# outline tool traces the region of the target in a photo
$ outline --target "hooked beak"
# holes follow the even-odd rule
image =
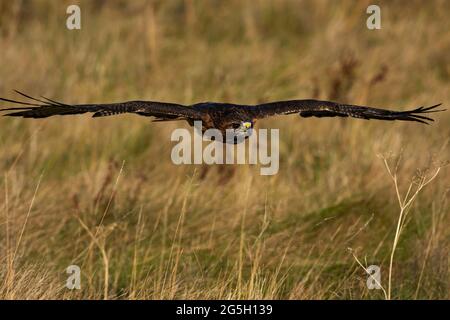
[[[247,129],[251,128],[252,125],[251,122],[244,122],[243,125],[246,130],[249,130]]]

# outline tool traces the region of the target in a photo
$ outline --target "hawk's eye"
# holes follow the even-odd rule
[[[233,129],[238,129],[241,125],[238,123],[233,123],[232,126]]]

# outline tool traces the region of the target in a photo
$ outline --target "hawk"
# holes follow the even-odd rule
[[[425,107],[419,107],[411,110],[399,111],[319,100],[308,99],[304,100],[298,100],[278,101],[254,105],[248,105],[228,103],[206,102],[187,105],[172,103],[149,101],[134,101],[100,104],[67,104],[43,97],[37,99],[16,90],[19,95],[31,100],[26,102],[2,98],[0,101],[20,105],[19,107],[11,107],[0,109],[0,111],[13,111],[3,115],[7,116],[29,118],[44,118],[57,115],[69,115],[89,113],[93,113],[93,117],[99,117],[130,113],[148,117],[153,117],[155,121],[162,121],[185,120],[192,126],[195,121],[201,121],[203,134],[207,129],[216,129],[221,131],[225,143],[236,143],[246,138],[250,135],[257,120],[271,116],[280,115],[298,114],[302,117],[350,117],[369,120],[369,119],[412,121],[427,124],[435,120],[424,115],[436,112],[446,111],[437,109],[441,104]],[[227,137],[227,131],[232,133],[231,139]]]

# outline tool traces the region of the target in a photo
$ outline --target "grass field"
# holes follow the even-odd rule
[[[172,130],[185,123],[155,123],[132,115],[94,119],[84,116],[37,120],[0,118],[0,298],[5,299],[213,299],[385,299],[384,290],[368,290],[363,266],[378,265],[381,269],[381,284],[393,299],[450,299],[449,228],[450,152],[450,111],[434,115],[434,125],[332,118],[303,119],[294,115],[259,121],[259,128],[280,128],[280,170],[276,176],[260,176],[258,166],[176,166],[170,160]],[[381,1],[382,30],[366,29],[366,8],[372,1],[296,1],[292,0],[220,1],[171,0],[167,1],[0,1],[0,97],[15,98],[14,89],[71,103],[104,102],[144,99],[189,104],[202,101],[256,103],[264,101],[313,98],[399,109],[439,103],[450,106],[450,1]],[[384,157],[398,182],[398,194],[405,195],[411,183],[413,192],[423,176],[430,177],[441,167],[436,177],[418,193],[411,205],[401,212],[394,184],[385,166]],[[66,29],[66,7],[75,3],[81,7],[82,30]],[[78,265],[81,269],[81,290],[66,289],[67,266]],[[391,266],[390,261],[400,213],[405,217]]]

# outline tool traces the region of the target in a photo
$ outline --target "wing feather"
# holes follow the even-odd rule
[[[205,115],[200,110],[196,110],[190,107],[172,103],[148,101],[133,101],[105,104],[81,104],[71,105],[59,102],[48,98],[42,97],[43,100],[37,99],[18,91],[15,92],[33,101],[32,103],[9,99],[4,98],[0,98],[0,101],[21,105],[20,107],[12,107],[0,109],[0,112],[5,111],[13,111],[3,115],[8,116],[30,118],[44,118],[57,115],[69,115],[89,113],[93,113],[93,117],[98,117],[114,115],[125,113],[134,113],[139,115],[148,116],[165,119],[176,119],[180,118],[187,119],[201,119]]]
[[[376,108],[372,107],[344,104],[329,101],[313,100],[292,100],[288,101],[280,101],[252,106],[252,112],[255,118],[264,118],[270,116],[277,115],[298,113],[301,117],[351,117],[369,120],[369,119],[413,121],[427,124],[434,120],[423,115],[425,114],[444,111],[435,109],[442,104],[438,104],[427,107],[421,107],[405,111],[399,111]]]

